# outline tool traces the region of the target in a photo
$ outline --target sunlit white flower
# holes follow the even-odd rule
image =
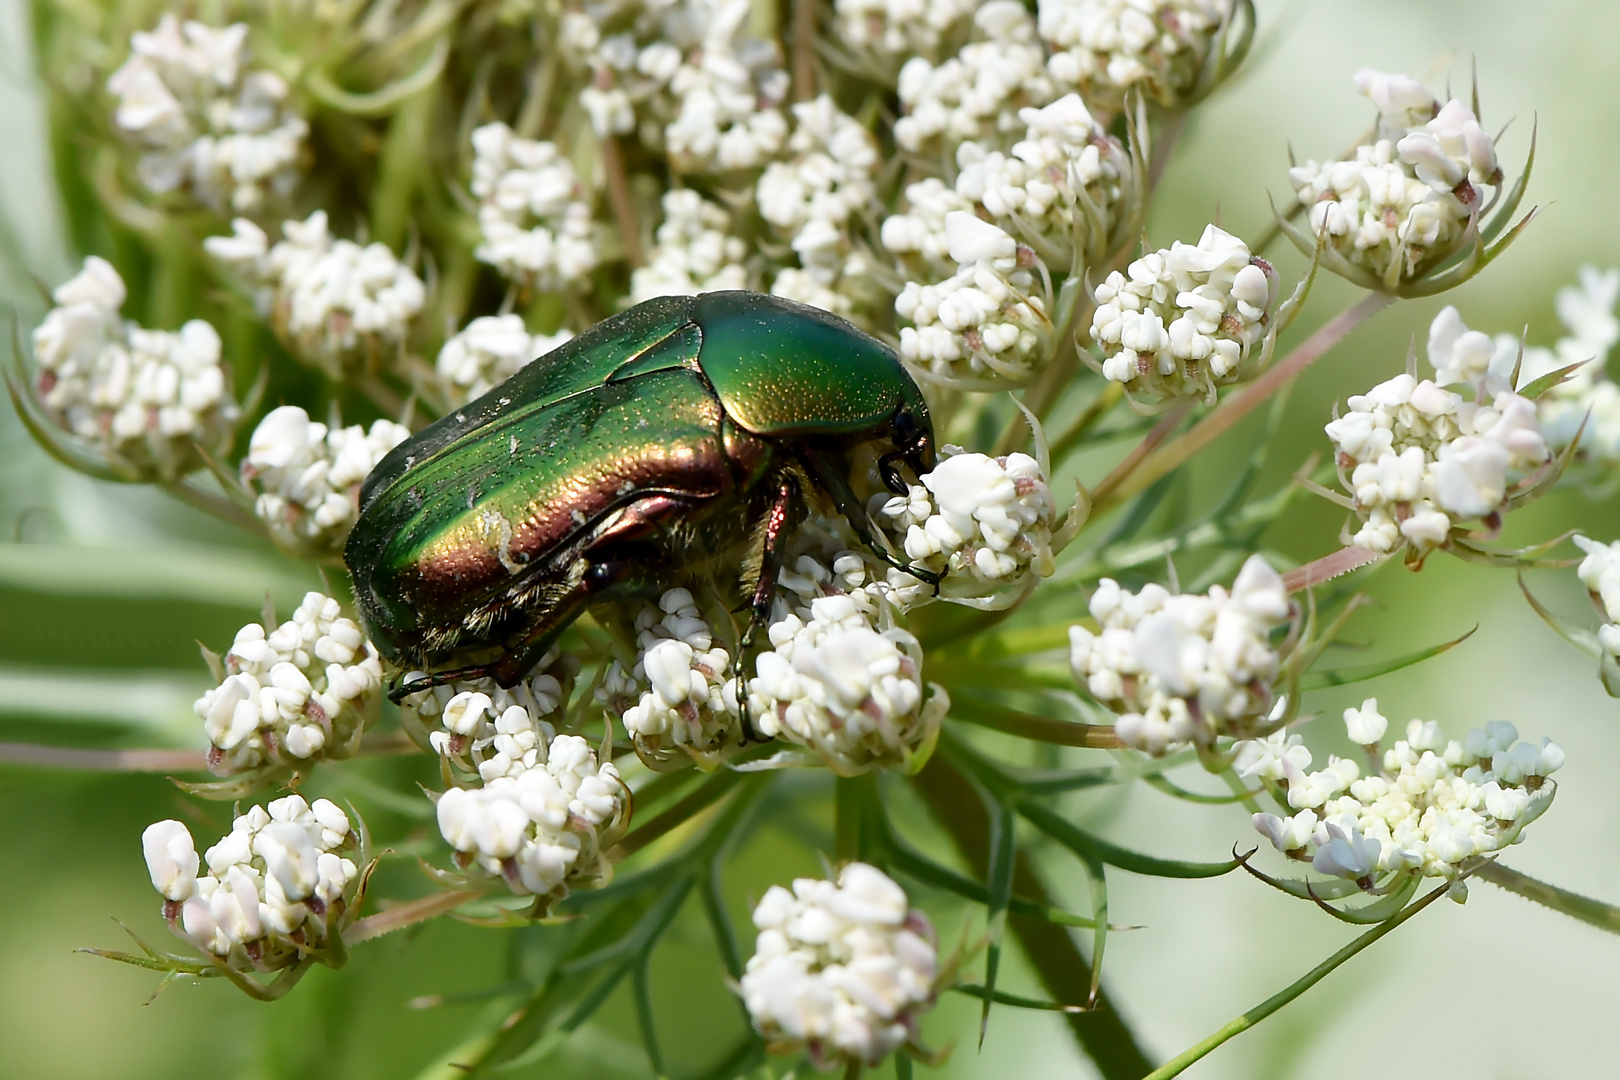
[[[228,775],[273,762],[305,769],[318,759],[350,757],[358,747],[363,730],[375,719],[382,695],[380,657],[357,624],[342,615],[339,602],[318,592],[309,592],[290,619],[274,627],[252,623],[242,627],[223,659],[221,684],[203,694],[193,706],[210,740],[209,767],[218,775]]]
[[[553,143],[519,138],[502,122],[476,128],[471,137],[474,154],[471,193],[479,202],[478,220],[482,241],[473,253],[477,259],[495,266],[503,275],[532,289],[551,291],[580,283],[601,260],[589,199],[572,164]]]
[[[529,334],[521,316],[509,314],[476,318],[445,342],[436,360],[436,368],[452,405],[458,406],[481,396],[516,373],[520,369],[572,339],[573,332],[565,328],[553,334]]]
[[[553,649],[543,656],[527,676],[511,688],[502,688],[489,678],[456,681],[407,695],[400,705],[405,730],[465,772],[476,773],[486,780],[523,771],[544,760],[544,748],[555,735],[562,707],[566,705],[578,667],[578,661]],[[410,672],[405,679],[418,678],[422,673]]]
[[[240,970],[274,970],[292,964],[311,951],[318,953],[347,920],[360,870],[350,856],[357,853],[357,835],[343,809],[322,798],[310,804],[298,795],[290,795],[236,816],[231,832],[198,859],[190,833],[180,821],[168,820],[152,824],[142,836],[152,883],[165,897],[164,915],[175,933]]]
[[[363,245],[330,236],[326,212],[318,210],[304,221],[283,222],[283,239],[272,246],[262,229],[243,218],[233,221],[233,235],[206,238],[204,248],[257,290],[257,303],[296,356],[321,368],[332,378],[341,380],[345,371],[380,350],[401,348],[426,300],[424,283],[382,243]]]
[[[675,188],[662,196],[664,219],[657,231],[647,265],[632,272],[630,298],[633,303],[663,295],[693,295],[705,292],[747,288],[748,275],[743,263],[748,251],[743,239],[729,233],[730,216],[720,207],[703,199],[696,191]]]
[[[903,888],[875,867],[858,862],[845,865],[836,881],[796,878],[791,892],[777,885],[769,888],[752,915],[759,934],[738,989],[756,1028],[775,1049],[805,1049],[821,1068],[844,1062],[874,1064],[904,1045],[917,1043],[917,1018],[933,1003],[938,964],[932,926],[921,911],[911,908]]]
[[[1039,0],[1039,34],[1053,52],[1047,66],[1056,82],[1077,88],[1092,107],[1112,112],[1121,108],[1126,91],[1138,86],[1157,105],[1176,108],[1195,87],[1216,37],[1233,15],[1233,0]]]
[[[219,335],[210,324],[191,319],[177,332],[147,330],[119,316],[127,292],[122,278],[107,261],[91,255],[79,273],[52,292],[55,305],[31,336],[38,370],[36,388],[39,405],[55,423],[95,449],[112,470],[131,479],[160,479],[171,482],[203,465],[198,446],[211,455],[221,455],[228,445],[240,409],[230,396]]]
[[[1175,242],[1170,249],[1153,252],[1131,263],[1126,272],[1115,271],[1096,289],[1091,338],[1103,353],[1100,369],[1109,380],[1123,384],[1133,400],[1148,404],[1193,395],[1213,403],[1219,386],[1230,385],[1249,374],[1266,353],[1261,347],[1278,295],[1278,277],[1267,262],[1252,256],[1245,242],[1210,224],[1196,246]]]
[[[893,79],[904,61],[915,55],[937,62],[942,46],[964,34],[978,5],[974,0],[834,0],[835,35],[838,42],[858,55],[868,58],[873,68]]]
[[[550,735],[549,725],[531,729],[547,733],[526,751],[531,760],[524,768],[488,777],[480,788],[453,787],[438,796],[436,811],[441,834],[457,853],[457,864],[503,878],[514,893],[564,898],[572,887],[593,887],[611,881],[613,867],[607,852],[628,823],[629,794],[612,762],[600,762],[585,740],[575,735]]]
[[[333,429],[314,421],[298,406],[282,406],[269,412],[252,434],[241,468],[243,481],[258,492],[253,509],[278,544],[298,554],[339,554],[358,514],[360,484],[387,453],[409,436],[409,429],[388,420],[377,420],[368,430],[358,425]]]
[[[1113,579],[1102,578],[1089,603],[1097,631],[1081,626],[1070,627],[1070,663],[1076,677],[1093,697],[1117,713],[1115,733],[1124,744],[1157,755],[1190,742],[1209,747],[1219,735],[1241,735],[1269,713],[1273,703],[1272,683],[1281,663],[1269,633],[1289,619],[1291,607],[1282,578],[1260,555],[1248,558],[1230,590],[1214,585],[1207,594],[1176,594],[1152,582],[1135,594],[1124,591]],[[1297,753],[1291,743],[1269,749],[1270,758],[1253,755],[1240,766],[1245,775],[1279,776]]]

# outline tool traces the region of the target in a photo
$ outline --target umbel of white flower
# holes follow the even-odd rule
[[[564,328],[553,334],[529,334],[521,315],[509,314],[475,318],[465,327],[446,341],[437,358],[436,369],[449,402],[455,408],[481,396],[531,362],[559,347],[573,337],[572,331]]]
[[[1550,805],[1553,790],[1545,780],[1564,763],[1564,752],[1548,738],[1539,745],[1520,741],[1514,725],[1495,721],[1459,740],[1446,740],[1436,723],[1414,720],[1365,776],[1356,761],[1331,756],[1325,770],[1307,772],[1313,757],[1298,737],[1282,730],[1265,739],[1238,744],[1235,764],[1241,776],[1260,778],[1284,797],[1293,815],[1255,813],[1252,823],[1277,849],[1321,872],[1356,881],[1372,889],[1385,874],[1408,871],[1427,877],[1452,878],[1472,860],[1522,840],[1522,830]],[[1350,738],[1374,753],[1388,726],[1374,698],[1344,712]]]
[[[1439,379],[1458,382],[1472,398],[1406,372],[1348,400],[1349,410],[1324,428],[1336,449],[1340,477],[1363,524],[1351,542],[1372,551],[1390,552],[1409,544],[1414,561],[1447,542],[1456,522],[1482,518],[1494,530],[1521,484],[1509,486],[1509,473],[1531,473],[1550,461],[1550,453],[1539,427],[1534,403],[1506,389],[1506,382],[1489,374],[1495,345],[1483,334],[1467,330],[1454,308],[1447,308],[1433,321],[1429,341],[1429,359]]]
[[[1378,106],[1379,118],[1375,141],[1359,146],[1350,160],[1307,163],[1289,170],[1299,204],[1309,212],[1309,235],[1295,238],[1308,250],[1322,237],[1327,245],[1326,265],[1367,286],[1391,290],[1424,274],[1469,239],[1469,229],[1486,203],[1485,187],[1499,187],[1503,180],[1493,141],[1464,102],[1454,99],[1442,106],[1422,85],[1407,77],[1363,69],[1354,76],[1355,86]]]
[[[749,35],[749,0],[680,0],[666,4],[595,5],[563,15],[560,32],[566,55],[581,58],[591,77],[580,98],[598,137],[635,134],[651,149],[664,151],[673,169],[686,173],[721,173],[760,167],[781,149],[788,132],[780,107],[790,86],[777,41]]]
[[[1115,732],[1123,744],[1158,756],[1190,743],[1209,748],[1219,736],[1241,736],[1265,718],[1275,701],[1272,687],[1280,662],[1269,633],[1289,619],[1291,606],[1282,578],[1260,555],[1247,559],[1230,591],[1216,585],[1203,595],[1173,593],[1153,582],[1132,595],[1108,577],[1101,580],[1088,605],[1098,628],[1070,627],[1070,661],[1075,675],[1093,697],[1117,713]]]
[[[199,859],[191,834],[183,823],[169,819],[147,826],[141,841],[152,884],[164,898],[163,913],[173,932],[240,971],[281,969],[310,954],[320,955],[348,921],[360,872],[351,856],[358,853],[358,841],[345,812],[325,798],[308,805],[299,795],[289,795],[236,817],[231,831]]]
[[[327,425],[312,421],[301,407],[288,405],[271,410],[254,430],[240,468],[243,482],[257,492],[253,509],[278,545],[297,555],[338,556],[358,515],[359,490],[364,479],[387,453],[409,436],[409,429],[387,420],[376,420],[368,430],[358,425],[329,429]]]
[[[1620,661],[1620,541],[1604,544],[1576,534],[1572,540],[1587,554],[1577,568],[1578,577],[1587,588],[1606,620],[1598,632],[1599,645],[1608,657]]]
[[[1121,110],[1127,90],[1138,89],[1151,101],[1164,108],[1182,107],[1198,88],[1217,36],[1233,17],[1233,0],[1039,0],[1038,33],[1052,51],[1046,67],[1060,85],[1076,88],[1091,107],[1106,114]]]
[[[872,300],[876,296],[865,247],[856,245],[850,232],[873,207],[876,197],[875,182],[880,160],[876,139],[863,125],[837,108],[831,97],[826,95],[793,106],[794,129],[788,144],[792,159],[769,163],[756,185],[756,200],[761,216],[787,240],[800,266],[780,270],[770,289],[774,293],[847,316],[856,314],[857,301]]]
[[[742,238],[729,234],[730,216],[718,205],[705,201],[698,193],[689,189],[674,189],[662,195],[663,220],[657,231],[647,265],[631,271],[630,301],[634,303],[665,295],[694,295],[705,292],[744,289],[749,284],[744,262],[748,249]]]
[[[895,143],[906,152],[944,160],[949,148],[969,139],[1003,147],[1025,129],[1018,116],[1022,108],[1045,105],[1059,95],[1045,68],[1045,56],[1036,34],[1035,20],[1018,0],[991,0],[979,7],[973,18],[975,40],[938,66],[922,55],[910,58],[898,73],[898,93],[903,115],[894,122]]]
[[[129,59],[109,77],[107,88],[117,102],[112,123],[141,151],[136,170],[140,183],[155,195],[182,194],[218,212],[258,215],[268,200],[287,197],[300,179],[299,161],[309,125],[288,106],[288,85],[277,73],[247,66],[247,25],[242,22],[219,28],[165,14],[153,30],[132,34]]]
[[[282,227],[283,239],[272,246],[262,228],[241,217],[233,221],[233,235],[205,238],[203,248],[256,290],[256,303],[295,356],[322,369],[330,378],[341,381],[346,371],[381,351],[401,348],[426,300],[424,283],[382,243],[360,244],[331,236],[325,211],[317,211],[304,221],[285,221]]]
[[[1494,338],[1497,352],[1491,364],[1492,372],[1506,376],[1522,353],[1520,385],[1571,365],[1582,365],[1535,400],[1540,423],[1550,447],[1561,451],[1580,435],[1578,457],[1605,465],[1620,461],[1620,388],[1604,370],[1611,350],[1620,339],[1620,321],[1614,312],[1620,296],[1620,269],[1601,270],[1587,265],[1578,269],[1578,284],[1559,288],[1554,300],[1558,316],[1569,332],[1551,347],[1524,346],[1517,335],[1499,334]]]
[[[921,679],[922,648],[913,634],[895,625],[890,583],[868,580],[866,561],[854,552],[842,552],[827,563],[806,554],[780,573],[775,613],[767,631],[772,649],[757,657],[756,676],[747,682],[747,704],[756,732],[804,747],[836,774],[849,776],[877,768],[919,769],[931,753],[950,699],[937,684],[926,695]]]
[[[1219,388],[1252,376],[1269,354],[1268,329],[1278,296],[1279,278],[1268,262],[1252,256],[1245,242],[1209,224],[1195,247],[1179,242],[1132,262],[1124,273],[1115,270],[1096,289],[1091,338],[1102,355],[1100,361],[1086,353],[1106,378],[1123,386],[1128,397],[1137,405],[1150,406],[1187,397],[1199,397],[1212,404]]]
[[[675,588],[664,592],[656,605],[645,604],[635,617],[636,659],[629,672],[617,659],[610,666],[596,695],[620,718],[641,760],[653,768],[666,769],[692,762],[705,769],[715,769],[743,739],[742,709],[731,655],[716,639],[687,588]]]
[[[122,478],[171,482],[203,465],[198,448],[218,458],[228,446],[240,410],[230,396],[218,332],[203,320],[190,320],[176,332],[147,330],[119,316],[127,291],[117,271],[103,259],[91,255],[78,274],[52,292],[55,305],[31,336],[37,367],[36,398],[49,419],[89,446],[107,469]]]
[[[880,497],[879,520],[886,517],[901,535],[899,546],[911,564],[945,575],[941,595],[978,606],[995,607],[1015,599],[1033,580],[1048,576],[1054,568],[1050,544],[1054,507],[1049,488],[1036,460],[1021,453],[995,458],[946,446],[944,459],[904,496]],[[912,589],[898,598],[902,606],[907,606],[933,591]]]
[[[455,851],[458,866],[502,878],[514,893],[562,899],[571,888],[600,886],[611,880],[613,867],[607,854],[629,823],[629,792],[612,762],[601,762],[583,738],[573,735],[549,735],[550,727],[531,718],[522,725],[510,714],[523,711],[519,705],[507,708],[495,725],[517,746],[527,741],[516,737],[523,732],[546,736],[531,740],[519,758],[501,751],[508,769],[474,788],[452,787],[438,796],[436,811],[441,833]],[[455,699],[446,708],[447,722],[458,723],[460,714],[491,711],[484,701]]]
[[[471,137],[474,153],[471,192],[480,202],[477,218],[482,239],[473,256],[496,267],[504,276],[531,289],[548,292],[581,284],[601,259],[589,198],[572,164],[553,143],[518,138],[506,124],[497,122],[477,128]]]
[[[935,1001],[938,963],[933,929],[925,913],[910,907],[905,891],[881,870],[856,861],[843,867],[835,881],[805,878],[794,880],[792,890],[772,885],[752,913],[759,937],[738,988],[755,1027],[775,1051],[804,1051],[820,1069],[860,1063],[873,1065],[903,1046],[920,1047],[919,1018]]]
[[[1001,228],[964,211],[950,211],[944,216],[947,253],[958,264],[958,273],[932,286],[909,280],[895,301],[895,314],[912,325],[901,328],[900,355],[915,371],[934,382],[969,387],[994,382],[1025,383],[1050,355],[1053,336],[1049,276],[1033,249],[1019,243]]]
[[[205,652],[221,683],[203,694],[194,705],[211,744],[207,763],[216,775],[230,775],[273,763],[304,770],[319,759],[348,757],[357,750],[364,729],[376,718],[382,695],[380,657],[355,622],[343,616],[338,600],[310,591],[288,620],[275,627],[253,623],[243,626],[223,660]]]

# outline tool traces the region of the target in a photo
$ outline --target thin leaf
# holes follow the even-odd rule
[[[1442,885],[1389,920],[1361,935],[1286,988],[1240,1016],[1148,1075],[1144,1080],[1170,1080],[1207,1055],[1225,1042],[1246,1031],[1291,1002],[1357,954],[1398,927],[1446,893],[1449,885]]]
[[[990,818],[991,838],[986,890],[987,926],[988,941],[985,966],[985,980],[986,994],[980,1022],[979,1043],[982,1047],[987,1028],[998,971],[1002,939],[1005,932],[1016,854],[1016,829],[1017,815],[1011,807],[995,799],[987,799],[986,808]]]
[[[662,1076],[667,1072],[657,1036],[652,1000],[650,969],[652,950],[646,950],[639,958],[633,969],[633,983],[638,1023],[645,1051],[655,1074]]]
[[[952,991],[983,1000],[1025,1009],[1071,1013],[1083,1013],[1089,1011],[1088,1007],[1083,1005],[1063,1004],[1020,996],[998,990],[992,990],[982,985],[967,983],[959,983],[949,988]]]
[[[1299,684],[1300,689],[1308,691],[1352,684],[1395,672],[1442,654],[1469,639],[1478,629],[1477,625],[1462,635],[1449,641],[1386,660],[1369,664],[1312,673],[1301,677]]]
[[[1174,783],[1159,773],[1147,773],[1140,778],[1151,787],[1174,798],[1195,804],[1214,805],[1223,805],[1242,802],[1261,793],[1257,791],[1227,794],[1208,794],[1193,792]]]
[[[987,904],[989,896],[987,888],[973,879],[955,872],[928,859],[891,831],[885,836],[884,845],[892,869],[924,883],[977,903]],[[1031,916],[1058,925],[1088,928],[1094,925],[1094,920],[1048,905],[1038,904],[1015,894],[1009,897],[1008,907],[1012,913]]]
[[[1086,724],[1040,716],[979,701],[965,696],[952,699],[951,716],[982,727],[1030,740],[1058,745],[1113,749],[1122,748],[1111,726]]]
[[[1115,845],[1082,829],[1046,806],[1029,800],[1020,800],[1017,805],[1018,812],[1034,826],[1083,859],[1094,858],[1101,862],[1136,874],[1179,879],[1199,879],[1221,876],[1242,865],[1239,859],[1215,863],[1172,860],[1150,856]]]

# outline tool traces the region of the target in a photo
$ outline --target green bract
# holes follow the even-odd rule
[[[598,325],[398,446],[367,477],[345,555],[368,634],[390,658],[434,673],[396,690],[396,695],[473,674],[513,685],[574,619],[593,603],[666,588],[673,574],[745,574],[740,588],[759,625],[767,613],[781,541],[812,506],[844,516],[882,559],[895,560],[873,542],[851,476],[875,472],[897,494],[908,490],[898,462],[921,474],[934,465],[933,431],[926,402],[892,350],[836,316],[787,300],[743,291],[652,299]]]

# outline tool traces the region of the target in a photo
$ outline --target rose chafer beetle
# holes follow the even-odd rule
[[[783,542],[813,505],[842,516],[878,557],[936,585],[937,575],[907,566],[875,541],[850,477],[863,462],[896,494],[908,490],[900,463],[919,475],[934,467],[933,431],[925,399],[892,350],[842,319],[798,303],[752,292],[651,299],[604,322],[526,367],[487,394],[426,427],[383,459],[362,485],[359,517],[344,552],[366,631],[388,659],[432,673],[394,688],[392,698],[457,679],[488,676],[504,687],[517,683],[575,618],[593,604],[659,591],[681,572],[732,578],[753,614],[748,635],[765,622]]]

